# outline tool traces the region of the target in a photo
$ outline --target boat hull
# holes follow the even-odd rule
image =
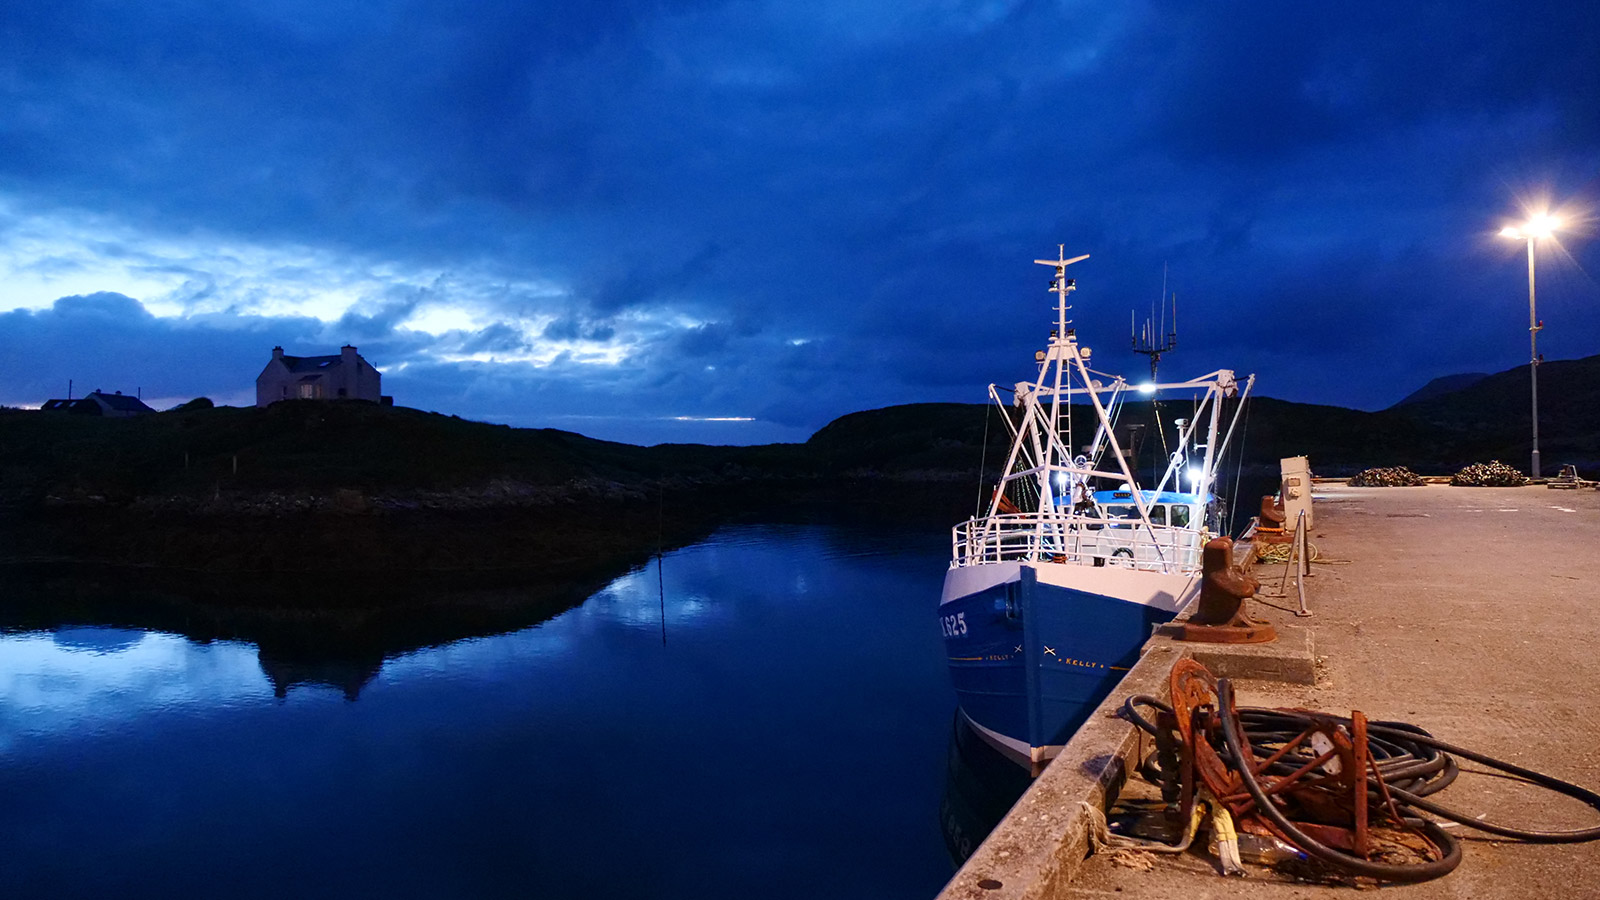
[[[947,573],[939,610],[952,680],[961,710],[976,732],[1014,760],[1036,770],[1054,756],[1135,663],[1154,626],[1170,620],[1198,591],[1198,578],[1109,566],[1098,567],[1064,563],[1010,561],[951,568]]]

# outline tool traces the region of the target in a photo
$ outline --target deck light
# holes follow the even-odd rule
[[[1156,385],[1152,383],[1145,383],[1138,386],[1139,391],[1144,394],[1153,394],[1156,390]]]

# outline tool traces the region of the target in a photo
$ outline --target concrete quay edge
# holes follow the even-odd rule
[[[1282,633],[1276,643],[1248,645],[1189,644],[1158,633],[1145,644],[1138,662],[941,891],[937,900],[1039,900],[1060,895],[1079,873],[1088,860],[1090,820],[1082,805],[1102,811],[1115,800],[1142,744],[1140,731],[1114,715],[1129,695],[1141,694],[1170,699],[1169,671],[1181,658],[1194,658],[1220,677],[1286,681],[1295,684],[1312,684],[1316,676],[1310,629],[1297,629]]]

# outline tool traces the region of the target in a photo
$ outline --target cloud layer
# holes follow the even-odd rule
[[[274,343],[307,355],[357,343],[401,404],[635,441],[796,439],[841,413],[898,401],[981,399],[986,382],[1018,380],[1048,327],[1044,272],[1030,263],[1061,244],[1094,257],[1079,268],[1078,323],[1103,365],[1137,374],[1143,360],[1121,351],[1127,319],[1159,298],[1164,266],[1184,317],[1174,371],[1256,370],[1268,395],[1365,407],[1385,406],[1437,374],[1502,369],[1526,360],[1526,276],[1517,247],[1492,235],[1522,205],[1569,201],[1580,219],[1600,196],[1600,62],[1600,13],[1582,4],[1349,5],[1319,11],[1273,3],[907,3],[876,11],[855,3],[609,2],[563,8],[425,0],[340,10],[304,3],[134,5],[67,1],[0,13],[0,236],[0,371],[0,403],[35,404],[75,384],[242,402]],[[1600,352],[1596,241],[1571,233],[1540,257],[1541,346],[1551,358]]]

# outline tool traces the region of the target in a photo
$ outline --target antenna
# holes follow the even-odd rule
[[[1162,355],[1173,351],[1177,345],[1176,293],[1170,295],[1172,314],[1169,327],[1167,317],[1167,266],[1164,262],[1163,271],[1162,303],[1159,320],[1154,309],[1144,326],[1142,335],[1136,332],[1131,337],[1132,352],[1149,357],[1152,385],[1159,384],[1158,369]],[[1169,449],[1161,416],[1159,396],[1151,395],[1151,411],[1161,443],[1163,457],[1168,454]],[[1162,465],[1158,458],[1154,465],[1158,471]],[[1133,314],[1130,310],[1130,323]]]
[[[1141,334],[1137,329],[1131,335],[1132,352],[1147,356],[1150,360],[1152,382],[1158,382],[1158,367],[1161,356],[1176,349],[1177,339],[1176,293],[1170,294],[1171,314],[1170,324],[1167,318],[1167,271],[1164,263],[1162,301],[1159,316],[1153,308],[1151,316],[1146,322]],[[1132,314],[1130,310],[1130,328],[1133,324]]]

